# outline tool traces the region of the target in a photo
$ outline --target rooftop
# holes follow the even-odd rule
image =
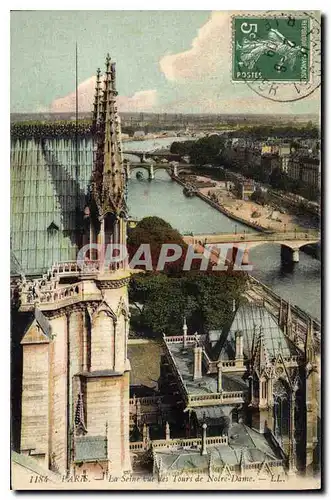
[[[211,457],[214,466],[219,467],[226,464],[230,466],[239,465],[243,459],[245,464],[256,463],[271,462],[281,460],[277,452],[270,444],[265,436],[250,428],[243,423],[232,425],[229,431],[229,445],[211,445],[207,447],[207,455],[201,455],[200,449],[187,449],[169,448],[155,451],[155,456],[157,461],[161,459],[163,470],[172,471],[183,471],[187,470],[208,468]]]
[[[252,351],[252,346],[256,345],[259,335],[263,334],[264,344],[270,358],[276,358],[279,353],[284,357],[287,357],[298,354],[298,350],[294,344],[286,336],[278,324],[276,320],[264,307],[253,304],[247,304],[239,306],[235,313],[230,327],[224,328],[218,344],[220,359],[233,359],[235,350],[235,333],[240,330],[243,334],[243,342],[244,356],[250,359]]]
[[[217,374],[202,375],[201,379],[193,380],[193,355],[194,357],[193,345],[184,350],[181,343],[169,343],[167,346],[173,358],[177,368],[181,375],[188,394],[206,394],[217,393]],[[228,392],[235,391],[240,391],[247,390],[247,385],[240,375],[235,375],[223,374],[222,379],[222,384],[223,390]]]

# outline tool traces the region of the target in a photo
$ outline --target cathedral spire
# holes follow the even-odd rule
[[[96,78],[95,95],[94,103],[93,118],[93,126],[94,130],[97,130],[98,125],[100,124],[101,102],[101,79],[100,81],[101,71],[99,67],[97,70]]]
[[[120,216],[124,208],[125,182],[125,175],[123,166],[123,162],[121,140],[120,121],[117,113],[116,100],[116,72],[115,65],[108,54],[106,58],[106,70],[103,82],[103,94],[101,98],[100,93],[100,74],[97,72],[97,78],[95,102],[94,115],[96,142],[96,154],[94,164],[92,186],[93,195],[98,211],[99,220],[104,219],[107,214],[111,214],[116,217]]]
[[[306,361],[310,363],[316,362],[315,361],[315,352],[314,339],[314,335],[313,322],[311,318],[308,320],[307,331],[305,346],[306,360]]]

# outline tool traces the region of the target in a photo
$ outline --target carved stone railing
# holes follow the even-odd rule
[[[180,336],[172,336],[164,337],[166,343],[168,344],[179,343],[183,343],[183,337],[182,335]],[[194,343],[198,340],[200,339],[200,335],[188,335],[186,338],[186,342],[189,343]]]
[[[129,400],[129,404],[132,405],[136,405],[138,402],[142,405],[151,405],[153,404],[158,405],[162,400],[163,399],[162,396],[146,396],[148,397],[144,397],[138,398],[137,397],[131,398]]]
[[[245,399],[245,391],[240,391],[224,392],[219,393],[202,394],[192,395],[188,395],[188,403],[190,407],[199,406],[207,406],[210,404],[226,402],[227,403],[243,403]]]
[[[155,440],[151,441],[152,449],[159,448],[168,448],[179,447],[186,448],[201,447],[202,443],[202,438],[195,437],[197,438],[181,438],[173,439],[165,440],[167,439],[161,440]],[[228,436],[215,436],[213,437],[206,438],[206,445],[213,445],[217,444],[228,445]]]
[[[41,304],[54,304],[61,301],[75,298],[77,300],[82,298],[83,290],[83,283],[77,283],[67,286],[58,286],[57,288],[50,290],[23,290],[21,293],[21,306],[32,305],[36,303]]]
[[[97,273],[100,269],[100,262],[96,260],[95,261],[91,260],[92,261],[86,261],[82,264],[78,264],[77,261],[58,262],[53,265],[50,270],[51,275],[56,276],[77,276],[81,274],[92,274]]]
[[[222,361],[222,368],[235,367],[236,365],[236,361],[234,360],[229,360],[227,361]]]
[[[132,442],[130,443],[129,444],[129,448],[131,451],[138,450],[145,450],[147,449],[146,444],[145,442]]]

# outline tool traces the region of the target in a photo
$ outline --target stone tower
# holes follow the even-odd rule
[[[121,148],[120,125],[116,107],[115,67],[108,54],[102,90],[98,69],[94,110],[94,127],[95,151],[90,198],[84,210],[85,227],[84,244],[88,249],[82,263],[66,262],[54,264],[45,277],[21,284],[20,311],[34,313],[34,318],[23,338],[23,374],[21,452],[32,455],[49,468],[60,473],[88,473],[96,477],[106,473],[119,473],[130,470],[129,439],[129,379],[130,365],[127,355],[129,319],[127,286],[130,274],[125,259],[109,262],[104,259],[103,249],[107,244],[126,245],[125,178]]]

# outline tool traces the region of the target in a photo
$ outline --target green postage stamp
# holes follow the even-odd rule
[[[282,82],[307,82],[309,78],[310,54],[310,16],[300,18],[279,13],[272,16],[261,16],[251,17],[242,15],[233,17],[232,30],[232,81],[259,81],[264,80]]]

